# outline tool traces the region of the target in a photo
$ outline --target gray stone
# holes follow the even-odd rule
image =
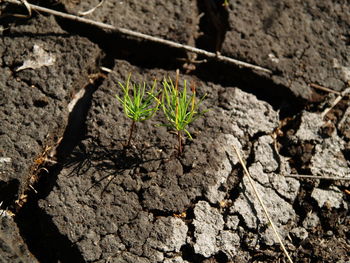
[[[300,185],[299,181],[293,178],[284,177],[283,175],[279,174],[269,173],[265,173],[262,165],[259,161],[251,165],[248,169],[252,178],[258,182],[265,187],[269,188],[273,188],[276,192],[278,194],[289,201],[292,204],[298,193]]]
[[[274,235],[270,230],[269,223],[257,198],[249,182],[248,178],[245,175],[239,187],[240,191],[240,194],[230,209],[231,214],[239,213],[242,217],[248,229],[250,229],[261,233],[261,240],[271,245],[276,243]],[[256,182],[255,185],[266,207],[271,218],[278,229],[281,236],[284,237],[288,234],[289,228],[288,222],[293,221],[296,217],[296,215],[292,205],[287,202],[283,199],[270,187],[265,187]],[[262,230],[266,228],[266,232]]]
[[[278,163],[275,159],[275,153],[274,155],[273,145],[274,141],[270,135],[266,135],[258,138],[258,139],[254,144],[254,162],[259,162],[263,167],[264,172],[271,172],[275,171],[278,167]]]
[[[203,255],[205,257],[209,257],[213,255],[219,251],[219,247],[217,245],[217,238],[221,230],[223,230],[224,225],[224,221],[222,216],[219,211],[215,208],[211,207],[207,202],[203,201],[199,201],[196,205],[194,209],[194,215],[195,219],[193,220],[194,230],[194,235],[195,239],[194,248],[195,253]]]
[[[239,89],[235,88],[227,88],[224,92],[220,94],[221,106],[228,110],[231,117],[236,123],[240,130],[242,130],[250,136],[254,136],[256,133],[260,132],[268,134],[272,132],[279,124],[279,120],[278,113],[274,111],[271,105],[265,102],[258,100],[254,95],[244,92]]]
[[[188,228],[187,226],[181,219],[172,217],[163,218],[157,219],[154,225],[153,230],[150,236],[147,240],[146,244],[160,251],[165,252],[179,252],[181,247],[184,243],[185,245]]]
[[[282,196],[286,199],[292,204],[297,196],[300,188],[300,184],[299,180],[290,177],[286,177],[280,174],[276,174],[272,173],[273,174],[269,174],[269,179],[272,186],[278,194]]]
[[[315,212],[309,212],[306,217],[302,223],[303,227],[308,230],[312,230],[316,228],[320,223],[320,219],[319,218]]]
[[[230,174],[232,170],[232,165],[238,164],[238,159],[234,149],[233,144],[240,152],[243,148],[237,138],[232,135],[228,134],[223,134],[218,137],[217,142],[219,146],[218,151],[222,153],[222,156],[226,156],[221,160],[221,164],[219,168],[215,172],[217,179],[216,183],[212,185],[208,186],[207,190],[205,193],[205,197],[213,204],[218,203],[224,199],[226,195],[226,192],[220,190],[220,186],[226,183],[227,179]]]
[[[296,136],[298,140],[305,141],[310,141],[312,140],[319,141],[322,139],[319,135],[320,128],[321,128],[324,123],[322,116],[318,113],[314,113],[305,111],[303,111],[301,118],[301,122],[299,127],[295,135]]]
[[[237,229],[239,222],[239,217],[235,215],[229,215],[226,217],[226,221],[225,226],[229,229],[233,230]]]
[[[343,193],[337,188],[332,186],[328,189],[326,189],[314,188],[311,194],[311,197],[316,200],[319,207],[321,208],[326,205],[327,207],[334,208],[343,208],[347,209],[349,207],[348,206],[343,197]]]
[[[298,242],[305,240],[308,236],[308,233],[306,229],[302,227],[295,227],[297,228],[293,228],[290,232],[291,235],[298,240]]]
[[[342,152],[344,148],[344,141],[337,136],[332,136],[334,137],[324,139],[321,143],[315,146],[315,152],[311,159],[310,168],[313,175],[325,176],[338,177],[349,177],[349,168],[348,163]]]
[[[251,176],[254,180],[258,182],[262,185],[266,187],[270,187],[269,176],[268,174],[264,172],[264,168],[260,162],[255,162],[257,163],[252,163],[251,166],[249,166],[248,170]]]
[[[238,234],[231,231],[223,230],[221,230],[219,235],[217,239],[217,245],[222,252],[226,254],[228,258],[230,258],[234,257],[237,253],[237,248],[241,247],[240,246],[240,238]]]

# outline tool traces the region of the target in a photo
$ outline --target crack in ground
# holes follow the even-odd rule
[[[107,54],[104,62],[111,64],[114,59],[118,59],[125,60],[132,64],[146,69],[159,68],[166,70],[173,70],[184,67],[180,59],[186,57],[186,52],[157,43],[150,42],[145,40],[141,41],[121,36],[115,33],[108,33],[98,28],[88,25],[56,18],[57,23],[66,31],[72,34],[76,34],[86,37],[91,41],[95,43]],[[290,116],[299,111],[303,106],[305,101],[295,96],[288,87],[275,84],[269,76],[262,75],[251,70],[213,60],[210,60],[206,63],[199,64],[192,74],[204,81],[209,81],[227,87],[238,87],[244,91],[253,94],[259,99],[268,102],[276,110],[280,110],[280,116]],[[219,9],[219,11],[207,8],[199,4],[202,11],[210,17],[211,12],[223,17],[222,24],[226,24],[225,11]],[[223,40],[221,40],[216,44],[205,45],[206,50],[217,49],[216,46],[220,46]],[[224,27],[221,32],[211,33],[215,36],[219,35],[225,35],[225,30],[229,29]],[[208,32],[203,36],[213,38]],[[196,45],[201,45],[201,39],[198,39]],[[213,23],[211,19],[207,19],[207,23]],[[212,25],[213,29],[218,27]],[[202,59],[199,55],[197,59]],[[199,29],[202,26],[198,25]]]
[[[85,93],[82,98],[78,100],[69,116],[68,123],[62,140],[60,144],[56,149],[57,164],[48,168],[49,174],[38,174],[39,181],[33,186],[39,193],[28,192],[28,200],[18,212],[15,217],[15,221],[23,238],[32,254],[41,262],[45,262],[49,263],[54,262],[78,262],[85,262],[78,248],[66,236],[62,235],[53,222],[51,217],[43,210],[38,205],[39,200],[45,198],[52,190],[59,174],[63,167],[64,160],[73,150],[76,145],[84,138],[86,130],[85,123],[88,111],[91,105],[93,93],[97,90],[98,86],[102,84],[102,78],[96,78],[93,84],[89,84],[84,87]]]

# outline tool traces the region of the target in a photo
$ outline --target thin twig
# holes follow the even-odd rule
[[[333,102],[331,106],[325,109],[321,114],[322,118],[323,118],[338,104],[343,97],[342,95],[339,95]]]
[[[314,83],[310,83],[312,84],[309,84],[309,86],[314,88],[317,89],[322,90],[327,92],[332,93],[339,95],[341,94],[341,92],[336,91],[332,89],[325,87],[319,85]]]
[[[340,93],[337,97],[333,102],[332,105],[324,110],[321,115],[323,119],[327,114],[328,114],[330,110],[334,108],[343,98],[345,96],[350,93],[350,88],[348,88],[346,89]]]
[[[1,201],[0,204],[0,209],[1,213],[0,211],[0,217],[2,217],[2,216],[4,212],[5,211],[1,209],[1,207],[3,203],[3,201]]]
[[[350,177],[340,177],[324,176],[307,175],[305,175],[289,174],[287,175],[283,175],[284,177],[299,178],[307,178],[314,179],[331,180],[350,180]]]
[[[197,48],[191,46],[178,43],[173,41],[167,40],[157,37],[134,31],[124,28],[116,27],[112,25],[73,15],[57,11],[39,6],[31,4],[29,4],[30,8],[33,10],[50,14],[75,21],[99,27],[106,30],[110,30],[117,33],[138,38],[152,42],[161,44],[166,45],[170,47],[175,48],[205,56],[205,57],[228,63],[233,64],[239,67],[249,68],[270,74],[272,74],[272,71],[268,69],[228,57],[201,49]],[[22,5],[21,1],[15,0],[3,0],[4,2],[8,2],[13,4]]]
[[[260,196],[255,186],[253,179],[252,179],[248,170],[238,150],[235,145],[233,145],[234,149],[239,160],[247,177],[248,177],[250,183],[254,191],[254,192],[258,199],[269,222],[272,227],[275,234],[279,242],[284,253],[288,259],[289,262],[292,263],[294,263],[293,262],[288,252],[285,247],[279,234],[278,235],[277,229],[274,224]]]
[[[105,0],[101,0],[97,5],[89,10],[83,12],[83,11],[78,12],[78,15],[83,16],[84,16],[88,15],[92,13],[99,7],[103,5],[104,1]]]
[[[21,4],[23,4],[27,10],[28,12],[29,13],[25,15],[21,14],[13,14],[11,15],[19,18],[30,18],[32,14],[32,10],[30,4],[26,1],[28,0],[19,0]],[[0,4],[2,1],[3,0],[0,0]]]

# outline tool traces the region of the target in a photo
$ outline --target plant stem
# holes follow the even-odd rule
[[[131,128],[130,129],[128,141],[126,145],[126,147],[129,147],[130,145],[132,136],[135,126],[136,123],[135,120],[132,120]]]
[[[180,129],[177,134],[178,136],[178,155],[179,157],[182,153],[182,135]]]

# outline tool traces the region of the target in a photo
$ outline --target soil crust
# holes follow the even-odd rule
[[[350,82],[349,5],[344,1],[309,1],[305,4],[286,0],[276,3],[262,3],[258,1],[146,1],[110,1],[105,2],[87,17],[92,19],[216,52],[270,69],[274,74],[268,75],[212,60],[200,63],[201,57],[161,45],[122,36],[78,23],[33,12],[32,18],[0,16],[0,65],[0,99],[2,122],[0,130],[0,262],[124,262],[141,263],[161,262],[172,263],[209,262],[288,262],[238,159],[235,148],[241,153],[255,185],[290,255],[294,262],[347,262],[350,256],[349,175],[349,97],[345,91]],[[206,112],[187,127],[193,138],[182,134],[183,152],[178,154],[178,137],[171,128],[164,126],[166,119],[161,110],[151,119],[136,123],[130,145],[126,146],[132,122],[126,117],[123,107],[116,98],[124,96],[118,82],[125,83],[130,73],[132,83],[152,83],[156,80],[160,89],[165,78],[175,81],[177,68],[180,68],[179,88],[196,86],[197,98],[205,97],[198,110]],[[45,2],[47,7],[75,14],[94,8],[100,1],[62,1]],[[26,10],[1,2],[2,14],[18,14]],[[318,86],[330,88],[336,92],[319,91]],[[314,177],[293,177],[289,175],[310,175]],[[341,94],[340,102],[334,103]]]

